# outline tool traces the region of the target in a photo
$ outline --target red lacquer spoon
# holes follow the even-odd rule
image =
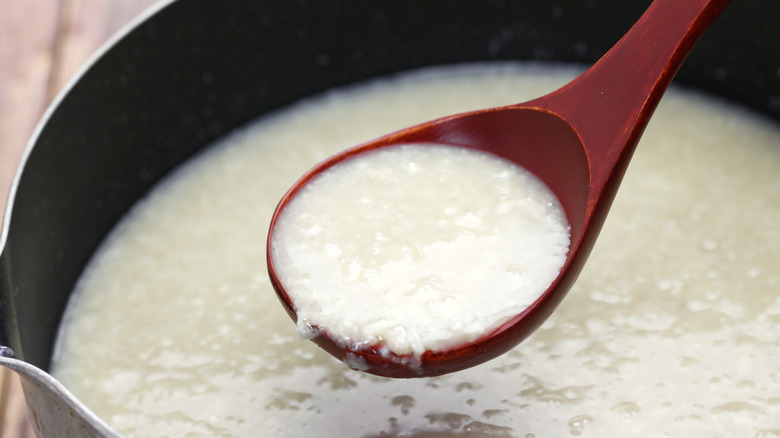
[[[357,359],[364,371],[381,376],[404,378],[442,375],[477,365],[504,353],[525,339],[545,321],[561,301],[578,276],[595,242],[636,145],[658,103],[678,69],[698,39],[731,0],[656,0],[623,38],[591,68],[561,89],[526,103],[450,116],[399,131],[340,153],[310,170],[285,195],[274,213],[268,238],[267,258],[270,278],[282,303],[292,318],[296,320],[295,305],[276,276],[270,243],[279,214],[302,187],[324,170],[341,161],[373,149],[408,143],[439,143],[483,150],[513,161],[534,173],[549,186],[559,199],[567,215],[571,229],[571,243],[567,259],[558,277],[536,302],[497,329],[473,342],[441,351],[426,351],[412,367],[404,357],[380,352],[381,345],[357,349],[344,346],[324,332],[312,340],[339,360],[354,364]]]

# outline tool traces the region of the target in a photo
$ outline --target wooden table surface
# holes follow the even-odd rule
[[[9,188],[19,161],[27,142],[46,107],[78,71],[92,54],[111,36],[159,0],[0,0],[0,219],[4,212]],[[16,375],[0,367],[0,438],[34,437]]]

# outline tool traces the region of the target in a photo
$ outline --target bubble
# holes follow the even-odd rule
[[[730,401],[711,408],[711,412],[716,415],[744,416],[745,417],[754,418],[759,415],[764,414],[763,410],[756,406],[750,403],[738,401]]]
[[[736,386],[740,389],[751,389],[755,387],[755,383],[751,380],[741,380]]]
[[[508,410],[504,409],[489,409],[483,411],[482,414],[485,418],[490,418],[499,415],[504,414],[508,412]]]
[[[610,409],[610,410],[619,414],[624,418],[630,418],[636,415],[641,411],[641,407],[637,403],[630,401],[624,401],[614,404]]]
[[[570,429],[570,434],[577,436],[581,435],[589,425],[593,422],[593,418],[589,416],[585,415],[579,415],[574,417],[573,417],[568,421],[568,425]]]
[[[413,397],[406,395],[401,396],[397,396],[392,399],[391,404],[393,406],[400,406],[401,411],[403,415],[408,415],[410,408],[414,407],[415,403],[415,399]]]

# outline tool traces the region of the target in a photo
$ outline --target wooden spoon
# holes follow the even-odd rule
[[[282,303],[292,318],[296,321],[295,305],[276,276],[270,243],[279,214],[302,187],[324,170],[350,157],[378,148],[411,143],[433,143],[454,145],[486,151],[510,160],[531,171],[547,184],[558,197],[567,215],[571,230],[571,243],[567,259],[558,277],[537,301],[497,329],[473,342],[441,351],[426,351],[415,365],[410,367],[404,357],[380,352],[380,345],[357,349],[344,346],[324,332],[312,340],[337,358],[350,364],[358,361],[364,371],[381,376],[406,378],[441,375],[477,365],[504,353],[518,344],[542,324],[559,304],[578,276],[594,244],[634,150],[653,112],[676,72],[698,39],[731,0],[656,0],[623,38],[593,66],[567,85],[543,97],[521,104],[454,115],[405,129],[345,151],[318,165],[303,176],[283,197],[273,216],[268,238],[267,259],[271,281]]]

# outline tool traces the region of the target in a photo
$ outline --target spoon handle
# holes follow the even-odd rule
[[[727,6],[731,0],[655,0],[643,15],[622,39],[592,67],[568,85],[529,104],[535,104],[558,114],[568,121],[588,147],[587,151],[591,165],[591,193],[599,194],[610,180],[620,181],[638,141],[667,87],[698,39]]]

